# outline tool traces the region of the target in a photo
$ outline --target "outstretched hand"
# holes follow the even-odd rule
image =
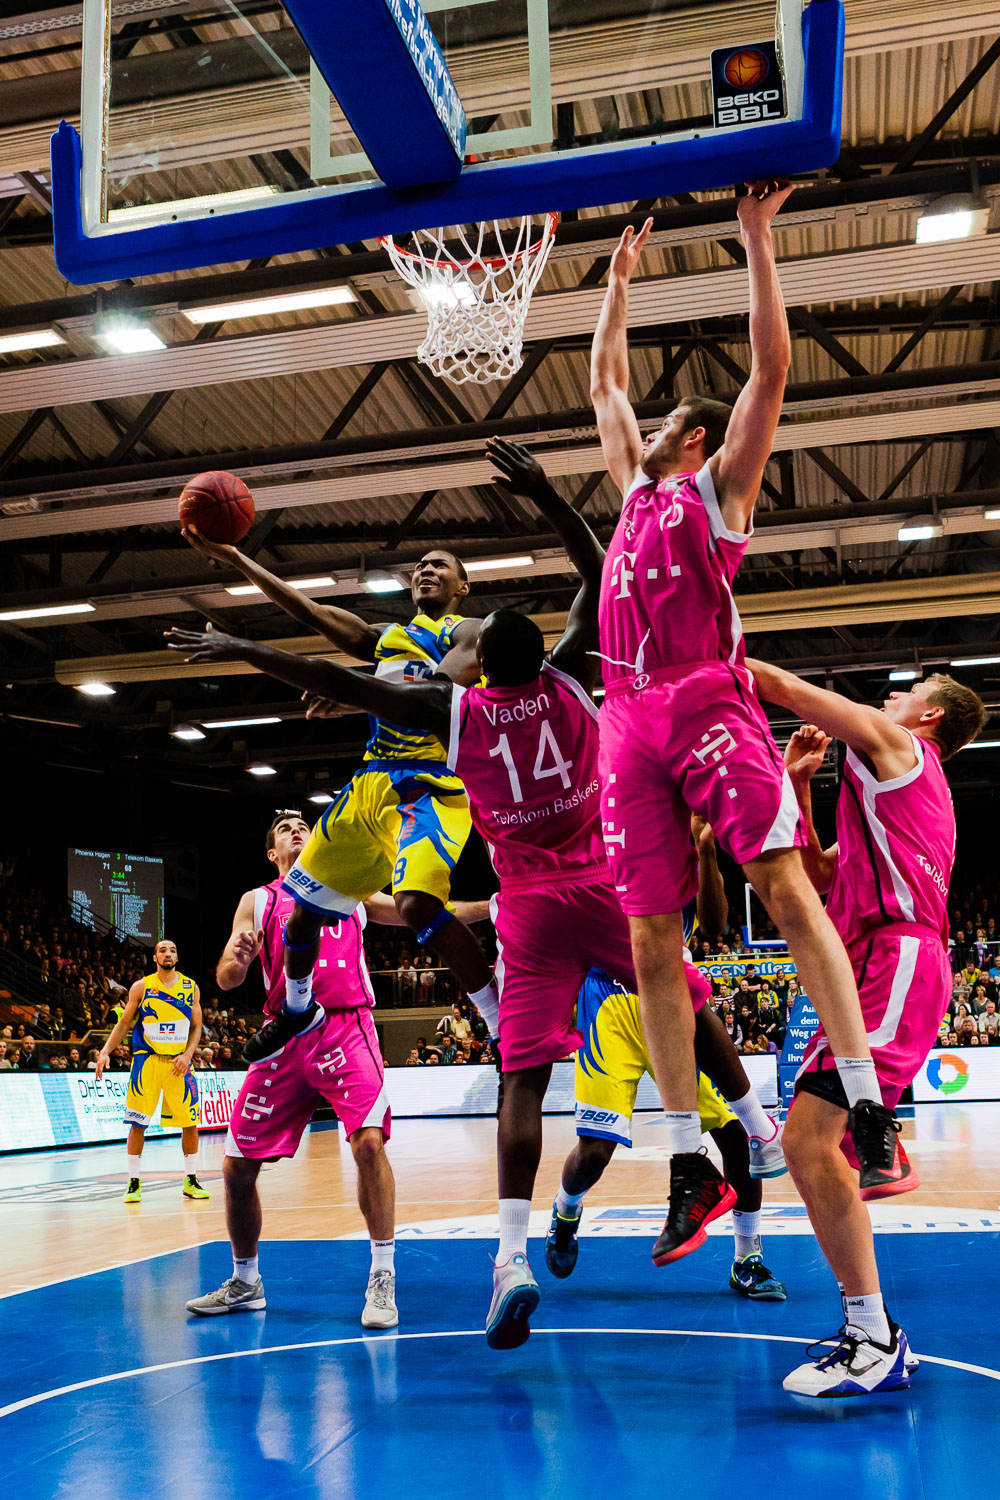
[[[186,657],[189,663],[203,662],[218,663],[243,660],[243,654],[249,643],[242,639],[216,630],[209,621],[204,633],[175,627],[164,633],[164,638],[169,649],[191,653]]]
[[[308,692],[301,694],[302,701],[306,706],[306,719],[331,719],[355,715],[365,711],[350,705],[343,704],[329,698]]]
[[[820,768],[833,739],[815,725],[808,724],[803,726],[793,734],[786,747],[784,758],[786,768],[791,778],[810,779]]]
[[[636,268],[653,225],[653,218],[648,218],[637,233],[632,225],[627,226],[612,256],[610,267],[610,279],[630,280]]]
[[[750,231],[768,226],[772,221],[793,190],[793,185],[785,179],[761,179],[747,184],[748,193],[737,201],[737,212],[743,237]]]
[[[238,561],[242,555],[235,546],[213,542],[200,533],[195,525],[188,525],[181,528],[181,535],[199,554],[217,562],[238,566]]]
[[[495,478],[495,482],[505,487],[513,493],[535,501],[551,492],[551,486],[540,464],[526,448],[517,443],[497,437],[487,439],[486,451],[488,459],[500,472]]]

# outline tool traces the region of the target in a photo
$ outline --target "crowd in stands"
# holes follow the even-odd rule
[[[476,1007],[467,999],[457,1003],[438,1020],[433,1041],[429,1043],[425,1036],[418,1036],[404,1066],[421,1066],[495,1064],[496,1059],[491,1045],[488,1026]]]
[[[951,911],[950,931],[953,984],[951,1002],[942,1023],[939,1040],[941,1045],[954,1048],[1000,1046],[1000,935],[996,918],[991,913],[1000,911],[1000,890],[996,885],[984,887],[979,885]]]

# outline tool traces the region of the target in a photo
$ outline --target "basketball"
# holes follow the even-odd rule
[[[209,471],[193,477],[186,485],[179,499],[179,517],[182,526],[194,525],[206,539],[221,544],[236,544],[246,536],[254,520],[255,511],[252,493],[241,479],[227,472]]]
[[[724,74],[728,83],[735,88],[751,87],[763,81],[769,70],[768,58],[758,49],[746,48],[733,53],[726,61],[724,68]]]

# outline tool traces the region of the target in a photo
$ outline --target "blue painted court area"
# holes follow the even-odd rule
[[[810,1237],[774,1237],[768,1259],[790,1288],[786,1304],[750,1305],[725,1289],[729,1242],[721,1237],[670,1269],[654,1270],[646,1241],[587,1239],[572,1280],[556,1284],[545,1270],[540,1242],[530,1242],[544,1297],[529,1344],[505,1356],[488,1351],[481,1331],[489,1296],[488,1245],[482,1240],[406,1241],[397,1249],[399,1332],[364,1337],[358,1321],[368,1266],[368,1246],[360,1242],[277,1242],[261,1247],[268,1312],[201,1320],[186,1318],[184,1300],[219,1283],[229,1271],[227,1246],[207,1245],[5,1299],[0,1471],[18,1500],[49,1500],[52,1496],[261,1497],[464,1497],[477,1492],[585,1500],[664,1491],[674,1500],[719,1493],[784,1498],[843,1493],[855,1500],[922,1495],[938,1500],[1000,1492],[1000,1453],[992,1439],[1000,1387],[993,1280],[996,1234],[883,1234],[878,1241],[889,1305],[904,1315],[922,1364],[910,1391],[866,1401],[801,1404],[782,1393],[780,1379],[802,1357],[800,1340],[835,1330],[838,1302]]]

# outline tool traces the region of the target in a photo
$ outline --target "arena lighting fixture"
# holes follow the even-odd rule
[[[966,667],[1000,665],[1000,655],[988,655],[954,659],[949,662],[952,667]]]
[[[248,773],[254,776],[261,777],[271,776],[277,773],[276,768],[265,763],[254,763],[247,767]]]
[[[917,244],[929,244],[965,238],[986,232],[989,216],[989,204],[981,195],[970,193],[954,193],[939,198],[921,213],[917,219],[915,238]]]
[[[1000,507],[996,506],[989,506],[984,509],[984,520],[1000,520]]]
[[[989,748],[993,749],[1000,748],[1000,740],[977,740],[969,743],[962,747],[965,750],[969,750],[985,748]]]
[[[151,327],[135,319],[116,317],[102,321],[97,332],[97,339],[111,354],[129,354],[154,351],[166,348],[166,343]]]
[[[326,792],[318,792],[310,795],[308,800],[312,803],[318,805],[326,805],[333,801],[332,795]]]
[[[42,329],[29,330],[0,336],[0,354],[26,350],[31,350],[65,344],[65,339],[53,329],[47,327]]]
[[[382,570],[374,570],[363,575],[362,580],[363,587],[368,591],[377,594],[385,594],[404,591],[406,584],[398,575]]]
[[[277,716],[259,716],[255,717],[241,717],[212,721],[199,721],[204,729],[216,729],[259,726],[277,724],[281,722],[281,718]]]
[[[891,670],[888,675],[889,682],[911,682],[917,679],[923,674],[915,668]]]
[[[114,695],[116,691],[114,687],[107,683],[100,681],[91,681],[77,684],[77,690],[91,697],[102,697]]]
[[[916,541],[939,538],[943,535],[944,527],[940,518],[934,515],[921,515],[912,518],[901,524],[897,531],[897,540],[901,542]]]
[[[289,580],[290,586],[297,589],[303,589],[325,587],[335,584],[337,580],[330,576],[323,576],[294,580]],[[226,586],[226,592],[233,596],[247,596],[259,594],[263,592],[258,586],[249,584],[234,586]]]
[[[467,572],[476,572],[517,567],[530,567],[534,565],[535,559],[532,554],[523,554],[514,556],[465,560],[464,565]]]
[[[180,724],[170,730],[171,736],[186,741],[193,741],[204,740],[206,736],[203,731],[196,726],[191,724]]]
[[[466,307],[476,306],[476,291],[472,285],[461,281],[455,282],[442,278],[423,285],[409,296],[418,307],[437,308],[455,304]]]
[[[341,285],[312,291],[246,299],[237,302],[182,308],[183,316],[192,323],[200,324],[270,315],[307,309],[350,303],[356,300],[354,292],[349,286]]]
[[[0,612],[0,621],[10,621],[45,618],[94,612],[95,606],[88,602],[29,608]]]
[[[280,191],[275,185],[257,185],[252,187],[178,200],[169,205],[173,218],[193,212],[213,214],[217,211],[226,212],[247,203],[273,198]],[[152,218],[161,219],[168,205],[161,203],[149,203],[109,210],[108,223],[139,222]]]

